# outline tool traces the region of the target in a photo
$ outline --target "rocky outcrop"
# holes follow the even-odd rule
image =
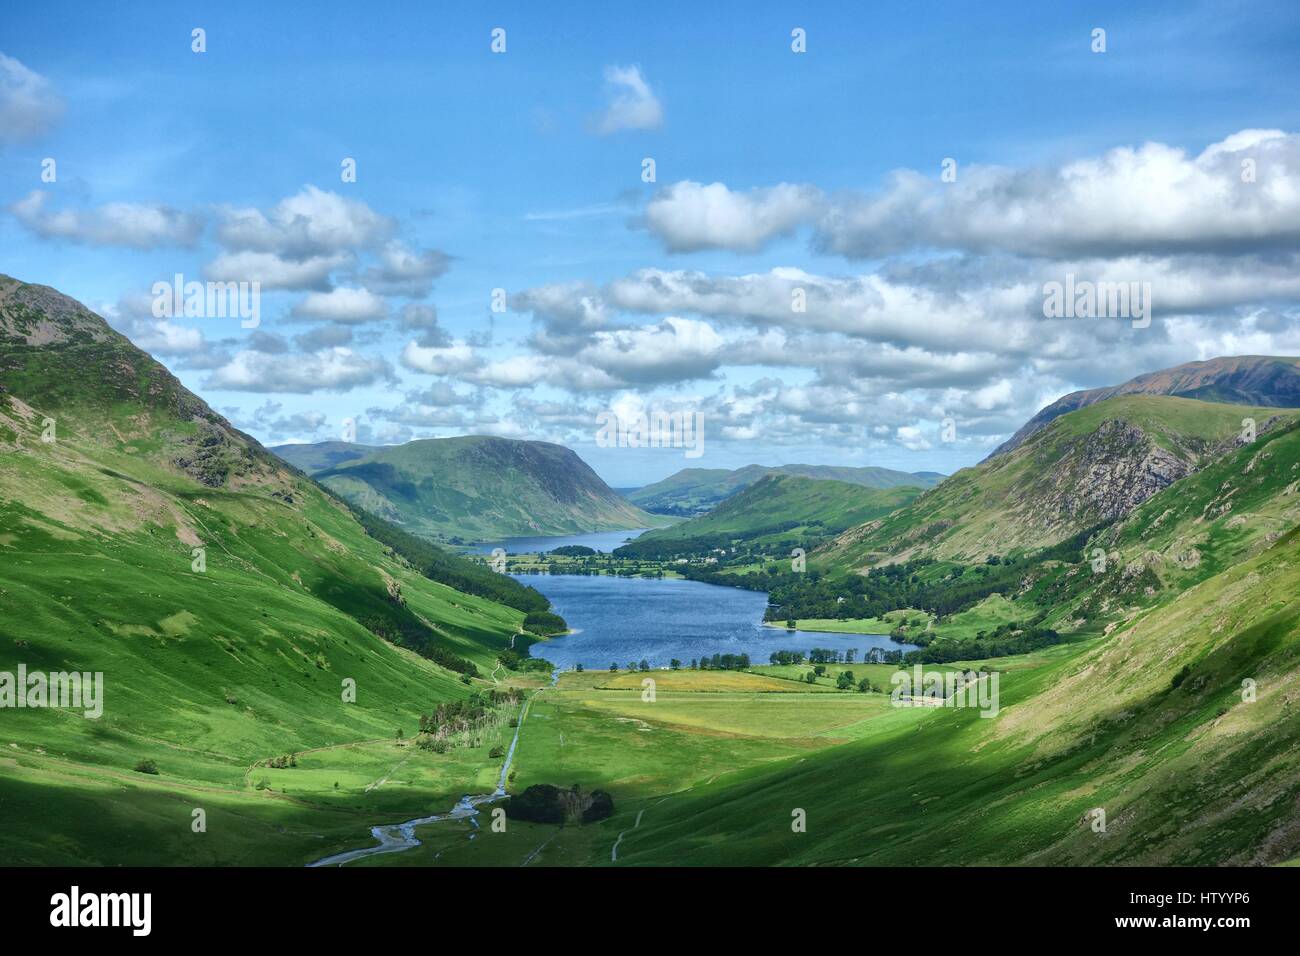
[[[1048,490],[1044,495],[1042,484],[1027,492],[1023,503],[1038,525],[1046,527],[1079,527],[1117,520],[1157,493],[1195,470],[1195,463],[1204,449],[1188,448],[1184,455],[1177,454],[1155,443],[1139,426],[1112,419],[1081,440],[1042,476]]]

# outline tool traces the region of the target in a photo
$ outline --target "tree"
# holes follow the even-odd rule
[[[582,673],[584,669],[583,665],[580,661],[575,667],[576,672]]]
[[[609,670],[612,672],[618,671],[619,669],[617,662],[611,662]]]
[[[681,669],[683,663],[678,659],[674,658],[670,660],[670,669],[675,671]]]

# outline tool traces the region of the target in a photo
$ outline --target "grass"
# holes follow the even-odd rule
[[[6,449],[0,464],[0,671],[82,671],[104,675],[103,716],[96,721],[62,709],[5,710],[0,745],[0,802],[24,821],[0,834],[0,856],[14,863],[280,863],[306,860],[323,846],[350,845],[380,813],[408,819],[432,801],[453,800],[483,777],[484,754],[416,755],[391,743],[399,729],[414,735],[419,714],[472,691],[457,674],[371,632],[366,622],[385,620],[476,664],[484,687],[498,651],[511,645],[524,614],[423,578],[363,531],[347,512],[305,480],[258,458],[219,487],[203,487],[171,465],[177,446],[155,440],[158,428],[141,424],[141,414],[58,411],[59,442],[42,445],[17,407],[7,402],[0,415],[22,437],[22,449]],[[302,753],[295,769],[270,770],[267,759]],[[195,808],[208,812],[208,829],[201,839],[189,826]],[[192,549],[205,548],[205,570],[194,571]],[[158,775],[135,772],[146,760],[157,764]],[[345,682],[355,682],[355,702],[344,700]],[[387,783],[365,790],[391,770]]]

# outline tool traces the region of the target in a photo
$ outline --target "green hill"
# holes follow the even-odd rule
[[[695,516],[710,510],[721,501],[770,474],[792,475],[823,480],[833,480],[875,489],[909,486],[926,488],[937,484],[945,476],[932,472],[910,473],[875,467],[847,467],[802,465],[795,464],[774,467],[751,465],[736,470],[692,468],[682,470],[667,478],[627,493],[626,497],[634,504],[651,512],[676,515]]]
[[[310,475],[332,468],[345,462],[359,459],[380,450],[380,446],[369,446],[351,442],[337,441],[328,441],[315,443],[272,446],[270,450],[284,460]]]
[[[1300,532],[1292,530],[1260,554],[1197,585],[1100,641],[1060,648],[1005,668],[1001,676],[999,716],[988,721],[969,708],[902,709],[873,722],[864,739],[706,781],[648,806],[640,826],[623,832],[618,865],[858,864],[863,865],[1252,865],[1280,863],[1300,853],[1294,810],[1300,795],[1300,714],[1291,703],[1300,674]],[[796,808],[806,813],[806,833],[791,833],[791,813]],[[1094,831],[1088,813],[1105,811],[1105,832]],[[1246,700],[1242,681],[1252,681],[1258,698]]]
[[[345,505],[236,430],[160,366],[83,306],[51,289],[0,277],[0,673],[71,671],[104,674],[103,716],[92,720],[68,709],[6,709],[0,805],[24,826],[0,833],[0,856],[12,863],[284,863],[354,840],[376,813],[405,813],[465,792],[465,778],[429,779],[371,794],[367,787],[398,759],[361,742],[392,739],[399,728],[413,735],[419,715],[441,701],[466,698],[516,641],[528,613],[548,606],[534,590],[417,542],[421,550],[370,518],[372,535]],[[272,770],[270,758],[329,747],[349,747],[299,770]],[[190,830],[194,807],[209,814],[206,839]],[[424,572],[456,582],[480,597],[429,579]],[[355,686],[355,702],[344,701],[345,680]],[[151,760],[158,773],[137,771]]]
[[[1188,363],[1168,369],[1144,374],[1120,385],[1074,392],[1062,397],[1037,413],[990,457],[1009,452],[1059,416],[1097,402],[1125,394],[1165,395],[1197,399],[1215,403],[1290,408],[1300,407],[1300,359],[1292,357],[1252,356],[1235,356]]]
[[[1092,527],[1117,521],[1152,496],[1241,445],[1242,419],[1253,418],[1261,432],[1297,417],[1296,413],[1270,408],[1218,404],[1164,396],[1128,395],[1108,399],[1060,416],[1011,451],[962,470],[894,514],[848,531],[815,557],[825,566],[854,567],[926,556],[978,562],[990,555],[1049,546]]]
[[[515,536],[550,535],[643,528],[663,524],[665,520],[647,514],[612,491],[576,453],[559,445],[482,436],[417,440],[404,445],[370,449],[367,453],[311,472],[322,484],[356,505],[415,534],[432,539],[466,543]],[[345,455],[349,445],[331,442],[322,446],[280,446],[288,460],[310,463]]]
[[[836,533],[889,513],[913,500],[922,489],[907,486],[879,489],[833,480],[822,480],[782,474],[769,474],[724,500],[708,513],[670,527],[648,531],[620,552],[635,550],[653,543],[657,549],[668,542],[713,541],[742,541],[759,543],[767,539],[796,534],[802,536],[822,536]]]

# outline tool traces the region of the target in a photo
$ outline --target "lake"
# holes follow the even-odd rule
[[[754,664],[766,664],[774,650],[856,649],[859,661],[870,647],[908,651],[915,646],[892,641],[887,635],[859,635],[787,630],[760,626],[767,599],[766,593],[678,579],[656,579],[566,575],[516,575],[517,579],[543,593],[575,632],[534,645],[531,652],[566,670],[579,663],[589,669],[605,669],[614,661],[621,668],[645,658],[653,667],[667,666],[673,657],[688,665],[691,660],[717,653],[748,654]]]
[[[469,548],[470,553],[489,554],[496,548],[504,548],[508,554],[536,553],[553,550],[561,546],[582,545],[602,553],[608,553],[640,535],[645,529],[588,533],[560,536],[517,537],[506,538],[498,541],[478,543]]]

